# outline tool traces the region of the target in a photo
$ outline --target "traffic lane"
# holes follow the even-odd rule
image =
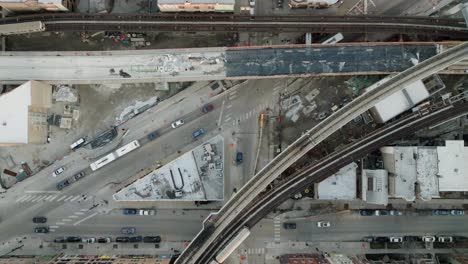
[[[305,219],[297,219],[283,220],[281,223],[281,240],[326,241],[355,241],[360,240],[366,236],[378,236],[433,235],[468,235],[468,226],[466,223],[468,216],[372,216],[363,217],[356,213],[351,214],[331,215],[316,216]],[[252,229],[253,235],[271,239],[273,235],[274,229],[273,223],[271,219],[264,219]],[[332,226],[328,228],[320,228],[316,226],[318,221],[329,221]],[[296,223],[297,229],[284,229],[282,225],[285,222],[289,222]]]
[[[118,236],[129,236],[140,235],[145,236],[158,235],[167,241],[174,241],[191,240],[199,231],[202,225],[203,220],[199,217],[197,218],[181,217],[173,219],[158,219],[154,217],[148,216],[143,217],[131,216],[115,219],[113,217],[97,216],[75,226],[73,225],[62,226],[51,235],[52,237],[63,236],[88,236],[92,237],[107,236],[115,237]],[[135,227],[137,233],[130,235],[125,235],[121,234],[121,227]]]

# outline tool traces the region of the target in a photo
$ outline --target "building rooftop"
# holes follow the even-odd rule
[[[389,181],[390,193],[395,197],[404,199],[408,201],[414,201],[416,197],[415,194],[415,184],[417,180],[416,160],[417,156],[417,147],[382,147],[381,151],[383,155],[384,167],[389,173]]]
[[[235,4],[235,0],[158,0],[158,4],[228,4],[233,5]]]
[[[385,170],[363,170],[362,175],[362,199],[368,203],[375,204],[388,205],[388,172]]]
[[[339,170],[339,172],[326,179],[318,184],[318,199],[327,200],[352,200],[356,199],[356,174],[357,164],[353,162]]]
[[[417,181],[419,185],[419,194],[421,199],[426,201],[434,198],[439,197],[439,189],[437,177],[438,168],[437,163],[437,149],[434,147],[418,147],[418,152],[416,164],[417,170]]]
[[[28,144],[28,125],[29,107],[31,104],[31,82],[28,82],[7,93],[0,95],[0,104],[1,108],[0,115],[0,144]]]
[[[223,200],[224,191],[223,156],[224,158],[223,138],[220,136],[216,136],[184,154],[178,158],[155,170],[119,191],[113,195],[114,199],[118,201],[153,201],[160,200],[183,201],[212,201]]]
[[[437,147],[438,159],[438,169],[439,191],[468,191],[468,147],[464,146],[464,141],[462,140],[456,141],[448,140],[445,147]]]

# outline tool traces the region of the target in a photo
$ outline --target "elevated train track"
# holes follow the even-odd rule
[[[467,39],[468,31],[464,20],[457,19],[414,17],[351,16],[250,16],[223,14],[168,14],[146,15],[124,14],[83,14],[71,13],[69,14],[39,14],[4,18],[0,20],[0,25],[38,21],[44,22],[47,31],[134,31],[138,32],[151,31],[193,31],[266,32],[350,32],[354,33],[369,32],[388,32],[406,34],[448,36],[459,39]]]
[[[225,232],[225,236],[218,239],[223,242],[219,244],[214,243],[212,247],[205,252],[203,257],[199,263],[210,263],[210,260],[214,258],[220,250],[224,248],[233,237],[245,227],[250,228],[254,227],[259,221],[280,204],[290,198],[291,193],[295,193],[304,189],[311,184],[320,182],[332,175],[348,164],[361,158],[375,150],[393,141],[409,135],[418,130],[436,123],[451,119],[458,116],[468,114],[468,103],[464,102],[459,102],[453,105],[450,104],[435,110],[431,113],[423,116],[419,113],[414,113],[393,123],[387,125],[362,138],[327,156],[300,169],[292,175],[286,176],[283,180],[262,192],[244,211],[235,221],[232,225],[230,229]]]
[[[269,185],[288,168],[293,164],[301,157],[326,138],[347,123],[368,109],[378,101],[399,90],[406,84],[425,78],[432,74],[436,73],[452,64],[465,59],[468,57],[468,43],[463,43],[416,65],[395,76],[384,83],[375,83],[376,89],[368,92],[357,98],[336,112],[331,116],[315,127],[308,131],[277,156],[258,173],[245,185],[222,207],[218,213],[210,216],[205,222],[207,228],[203,229],[180,256],[176,263],[204,263],[199,261],[205,251],[212,247],[213,244],[219,243],[219,239],[226,235],[226,231],[231,227],[231,223],[236,220],[261,193]]]

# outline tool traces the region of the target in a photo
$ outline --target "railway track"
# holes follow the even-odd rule
[[[47,31],[134,31],[138,32],[153,31],[200,31],[241,32],[247,31],[260,32],[346,32],[351,33],[374,32],[388,32],[406,34],[421,34],[441,36],[448,36],[460,39],[468,39],[468,31],[464,20],[440,18],[412,17],[353,16],[247,16],[227,14],[168,14],[146,15],[124,14],[90,14],[69,13],[65,14],[39,14],[4,18],[0,20],[0,25],[38,21],[44,22]]]
[[[389,95],[401,89],[406,84],[419,80],[439,71],[456,62],[465,59],[468,55],[468,43],[464,43],[420,63],[414,67],[410,68],[394,77],[384,83],[377,83],[375,89],[359,97],[340,109],[331,116],[315,127],[308,131],[269,163],[247,183],[222,207],[218,213],[211,216],[206,222],[216,228],[207,229],[202,230],[186,249],[176,263],[197,263],[198,257],[224,233],[224,229],[230,228],[230,223],[239,217],[250,203],[259,196],[261,192],[289,167],[301,157],[315,146],[325,139],[335,131],[371,107],[375,103]]]
[[[264,190],[261,195],[254,200],[235,221],[230,229],[225,232],[219,239],[222,242],[212,244],[211,248],[207,249],[204,254],[197,263],[209,263],[219,250],[223,248],[242,228],[246,227],[251,228],[255,225],[270,212],[280,204],[288,199],[291,194],[302,190],[311,184],[320,182],[332,175],[348,164],[395,140],[413,133],[420,129],[445,120],[449,120],[454,117],[464,114],[468,114],[468,104],[465,102],[460,102],[455,105],[448,105],[427,115],[421,116],[417,113],[408,116],[395,122],[385,126],[358,141],[354,142],[322,159],[302,168],[292,175],[286,177],[280,182],[276,184],[270,189]]]

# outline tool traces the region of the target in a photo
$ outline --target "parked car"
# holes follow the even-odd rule
[[[386,210],[375,210],[375,212],[374,212],[376,216],[382,216],[389,215],[389,212]]]
[[[363,209],[359,210],[360,215],[363,216],[370,216],[374,215],[374,211],[369,209]]]
[[[127,208],[128,209],[123,209],[122,212],[124,215],[136,215],[137,213],[137,209]]]
[[[96,242],[96,238],[92,237],[90,238],[83,238],[82,241],[84,243],[94,243]]]
[[[436,240],[434,236],[423,236],[422,239],[423,242],[426,242],[431,243],[435,241]]]
[[[286,229],[296,229],[297,225],[296,227],[296,223],[286,222],[287,223],[283,223],[283,228]]]
[[[320,221],[322,222],[317,222],[317,227],[322,228],[326,228],[331,226],[330,222],[328,221]]]
[[[65,243],[66,242],[66,238],[64,237],[58,237],[60,238],[55,238],[54,241],[56,243]]]
[[[438,210],[433,210],[432,213],[432,215],[450,215],[450,211],[445,209],[436,209]]]
[[[81,237],[77,237],[71,236],[72,237],[67,237],[67,242],[70,243],[75,243],[82,242],[82,241]]]
[[[86,176],[85,171],[82,171],[78,173],[73,176],[73,178],[77,181],[82,178]]]
[[[255,0],[249,0],[249,5],[250,7],[254,7],[255,5]]]
[[[420,237],[416,236],[405,236],[404,239],[405,242],[415,242],[420,240]]]
[[[121,229],[121,234],[134,234],[136,231],[137,230],[133,227],[124,227],[122,228]]]
[[[133,236],[135,237],[131,237],[129,238],[130,242],[134,243],[138,242],[142,242],[143,240],[142,236]]]
[[[130,242],[130,238],[128,237],[116,237],[115,242],[122,243],[126,243]]]
[[[35,233],[49,233],[49,227],[36,227],[34,230]]]
[[[34,217],[33,219],[33,223],[45,223],[47,222],[47,218],[45,217]]]
[[[143,242],[148,243],[159,243],[161,240],[160,236],[146,236],[143,238]]]
[[[64,180],[63,180],[58,183],[57,184],[57,189],[60,190],[61,190],[66,187],[70,185],[69,181],[70,180],[66,179]]]
[[[172,129],[173,128],[176,128],[184,124],[184,121],[182,120],[178,120],[174,122],[171,124]]]
[[[109,237],[100,237],[102,238],[98,238],[97,241],[99,243],[109,243],[113,240]]]
[[[156,211],[152,209],[140,209],[139,211],[139,215],[155,215],[156,213]]]
[[[63,167],[61,167],[57,169],[52,173],[53,178],[54,177],[56,177],[61,174],[65,171],[65,168]]]
[[[192,134],[193,139],[196,139],[201,136],[205,133],[205,130],[202,128],[198,128],[200,129],[195,130]]]
[[[464,210],[460,209],[452,209],[454,210],[450,210],[450,214],[453,215],[464,215]]]
[[[377,242],[388,242],[391,240],[387,237],[375,237],[374,241],[375,240]]]
[[[147,139],[149,140],[153,140],[161,135],[159,133],[158,131],[153,131],[153,132],[147,135]]]
[[[389,213],[390,215],[395,216],[399,216],[403,215],[403,212],[396,210],[390,210]]]
[[[403,237],[390,237],[390,242],[393,243],[399,243],[403,242]]]
[[[438,238],[438,242],[445,243],[449,243],[453,242],[453,238],[450,236],[439,236]]]
[[[204,105],[202,108],[202,112],[205,113],[211,112],[214,108],[213,104],[206,104],[208,105]]]

